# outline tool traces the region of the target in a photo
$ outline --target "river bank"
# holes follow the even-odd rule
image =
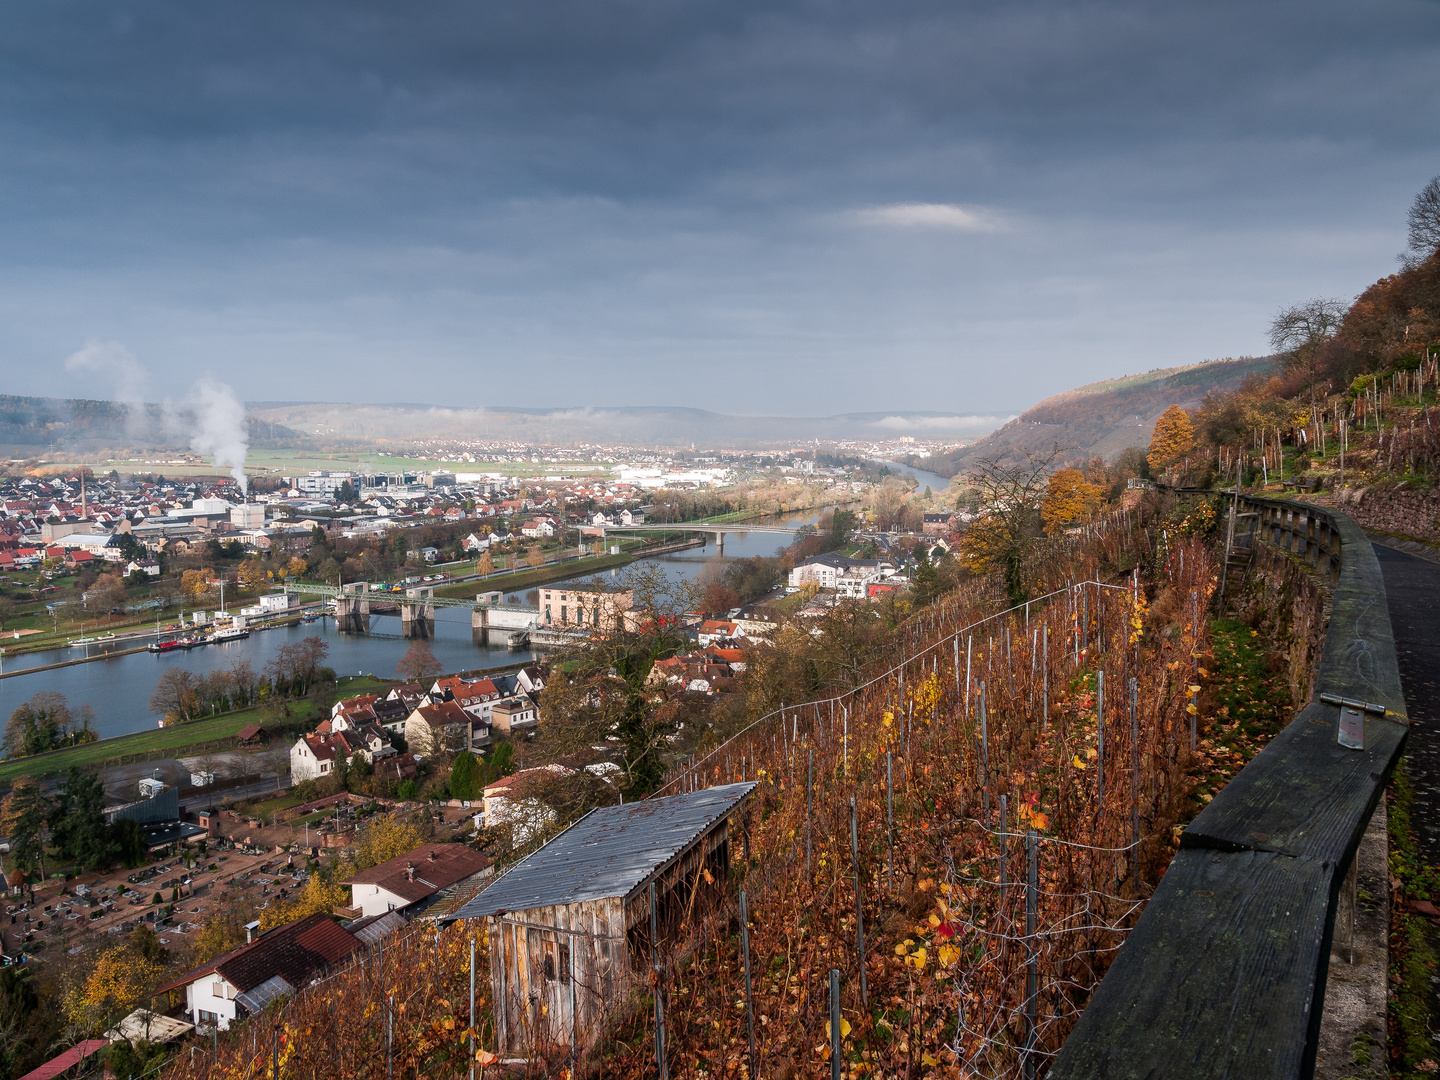
[[[0,658],[0,682],[0,719],[40,691],[63,693],[72,710],[89,703],[95,710],[94,730],[104,739],[154,731],[157,718],[147,702],[161,674],[169,667],[182,667],[202,677],[241,663],[261,672],[285,645],[318,636],[327,648],[325,664],[343,676],[362,674],[390,677],[412,642],[401,635],[399,613],[371,615],[370,634],[341,634],[331,618],[304,624],[291,616],[285,625],[252,634],[248,639],[213,644],[186,652],[156,654],[128,649],[75,664],[75,652],[58,649],[17,658]],[[672,578],[705,582],[719,579],[732,561],[770,554],[790,541],[788,536],[746,532],[742,522],[735,522],[721,554],[708,536],[688,537],[669,544],[639,547],[616,556],[595,556],[442,586],[466,599],[478,592],[502,591],[507,602],[535,606],[539,601],[537,590],[547,584],[588,581],[600,575],[619,584],[626,564],[654,561]],[[535,654],[529,648],[509,649],[502,643],[476,645],[471,631],[471,610],[463,606],[437,608],[430,647],[444,672],[501,669],[533,661]],[[820,511],[807,511],[765,521],[797,528],[814,522]]]

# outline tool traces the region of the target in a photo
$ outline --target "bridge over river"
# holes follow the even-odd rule
[[[538,607],[504,602],[502,592],[481,592],[473,600],[435,596],[435,586],[416,586],[399,595],[386,588],[374,588],[367,582],[355,582],[338,587],[314,584],[286,583],[286,594],[326,597],[333,602],[337,628],[343,632],[369,634],[371,610],[399,607],[402,639],[434,637],[435,608],[440,607],[467,608],[471,610],[472,639],[476,645],[487,645],[498,638],[511,648],[520,648],[528,644],[558,646],[584,639],[583,631],[545,625]]]
[[[684,523],[662,523],[631,525],[602,525],[590,527],[600,529],[604,534],[629,533],[683,532],[700,533],[715,536],[717,551],[723,555],[726,534],[771,534],[793,536],[795,532],[794,526],[767,525],[754,525],[739,523],[727,523],[688,522]]]

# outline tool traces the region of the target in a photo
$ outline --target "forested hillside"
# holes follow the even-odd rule
[[[1274,365],[1274,357],[1219,360],[1179,367],[1157,369],[1147,373],[1093,383],[1047,398],[988,436],[945,456],[913,460],[913,464],[943,475],[956,475],[981,458],[1025,449],[1046,453],[1057,444],[1078,462],[1098,455],[1110,460],[1127,447],[1146,447],[1156,420],[1169,405],[1178,404],[1188,410],[1196,408],[1210,393],[1237,389],[1250,376],[1267,374]]]

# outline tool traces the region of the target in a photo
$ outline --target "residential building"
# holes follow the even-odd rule
[[[340,883],[351,887],[351,912],[370,917],[397,910],[411,917],[432,904],[488,876],[492,867],[492,860],[459,843],[435,843],[425,845],[355,875]]]
[[[185,988],[185,1010],[196,1024],[214,1024],[226,1031],[235,1020],[261,1013],[270,1002],[303,988],[329,967],[360,949],[362,942],[323,913],[316,913],[272,930],[158,987],[157,993]]]
[[[489,731],[484,721],[474,717],[455,701],[442,701],[434,704],[421,705],[408,716],[404,728],[404,737],[410,751],[417,754],[432,755],[444,752],[453,753],[476,748],[477,735],[484,740],[479,746],[488,745]],[[476,732],[477,723],[481,730]]]
[[[310,734],[302,737],[290,748],[291,780],[296,783],[329,775],[334,771],[337,757],[337,746],[328,735]]]
[[[945,537],[953,531],[955,522],[955,515],[948,511],[927,513],[923,514],[922,533],[927,536]]]
[[[518,734],[538,729],[538,710],[534,702],[527,696],[518,696],[495,703],[490,711],[490,723],[496,729],[508,734]]]
[[[707,620],[701,626],[697,636],[698,644],[704,647],[713,645],[721,641],[735,637],[738,632],[738,626],[734,621]]]

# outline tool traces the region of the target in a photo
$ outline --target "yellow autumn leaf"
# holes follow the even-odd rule
[[[923,970],[927,961],[928,953],[924,946],[916,949],[911,959],[918,970]]]
[[[938,916],[932,913],[929,916],[927,920],[932,928],[939,926],[941,921]]]
[[[922,1052],[921,1059],[922,1066],[927,1066],[931,1067],[940,1065],[938,1059],[937,1059],[927,1052]]]
[[[851,1031],[851,1025],[843,1016],[840,1021],[840,1034],[842,1039],[848,1037]],[[827,1040],[831,1038],[831,1022],[827,1020],[825,1026],[826,1036]]]
[[[1083,770],[1087,767],[1085,763],[1081,761],[1078,755],[1074,755],[1072,762],[1073,766],[1078,769]]]
[[[1193,694],[1200,692],[1202,688],[1198,685],[1191,685],[1188,687],[1188,691]]]
[[[953,964],[959,957],[959,950],[948,944],[943,944],[939,947],[938,954],[938,959],[940,964],[947,967]]]
[[[905,944],[897,944],[894,949],[895,955],[901,957],[905,956],[907,951]]]
[[[1198,710],[1197,706],[1193,704],[1187,705],[1185,710],[1187,714],[1194,715],[1198,714]]]
[[[1206,669],[1202,667],[1197,669],[1200,677],[1204,678],[1208,677],[1209,673]]]

